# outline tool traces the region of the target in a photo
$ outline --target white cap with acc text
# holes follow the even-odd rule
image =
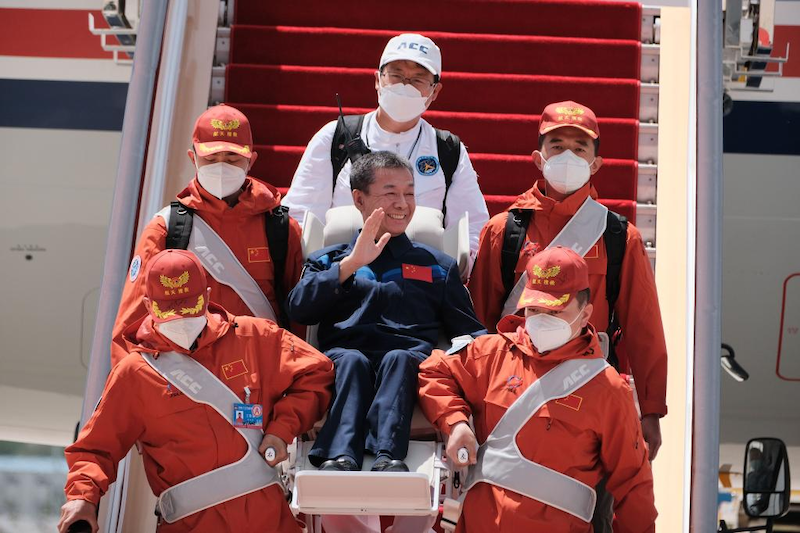
[[[396,36],[389,40],[380,59],[379,70],[389,62],[401,60],[409,60],[417,63],[425,68],[436,76],[441,76],[441,52],[438,46],[429,38],[419,34],[407,33]]]

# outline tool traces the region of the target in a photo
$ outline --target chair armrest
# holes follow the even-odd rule
[[[457,263],[462,280],[465,281],[469,270],[470,246],[469,233],[469,216],[468,212],[464,212],[457,224],[445,229],[443,239],[444,249],[443,251],[455,259]]]

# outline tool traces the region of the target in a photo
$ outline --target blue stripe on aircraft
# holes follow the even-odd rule
[[[128,84],[123,83],[62,81],[34,80],[0,79],[0,126],[7,127],[115,131],[121,131],[122,127]]]
[[[800,106],[800,102],[776,102],[734,101],[732,112],[723,119],[724,153],[742,153],[772,155],[800,155]]]
[[[121,131],[128,84],[123,83],[0,79],[0,127],[15,127],[113,131]],[[775,102],[735,101],[732,112],[723,120],[724,152],[784,155],[800,155],[800,144],[797,140],[800,127],[800,102]]]

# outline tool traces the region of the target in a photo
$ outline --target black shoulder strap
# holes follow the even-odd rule
[[[619,341],[621,333],[618,317],[615,312],[615,307],[619,294],[621,285],[620,281],[621,269],[627,242],[627,218],[609,210],[607,216],[607,225],[604,237],[606,247],[607,261],[606,284],[606,295],[609,311],[608,326],[606,331],[609,337],[609,352],[606,360],[615,368],[619,370],[619,359],[616,353],[616,345]]]
[[[193,211],[177,201],[173,201],[170,205],[170,214],[169,223],[166,241],[166,249],[187,249],[193,225]]]
[[[604,235],[607,257],[606,292],[606,296],[608,303],[610,317],[614,312],[615,306],[620,290],[621,285],[620,280],[621,269],[626,247],[627,237],[627,227],[628,223],[627,218],[614,212],[609,210],[607,216],[607,226]]]
[[[333,168],[333,185],[335,190],[336,181],[339,174],[349,158],[347,147],[348,140],[360,140],[360,135],[365,115],[348,115],[342,117],[338,120],[331,146],[331,160]]]
[[[531,218],[533,214],[533,210],[523,209],[513,209],[508,211],[504,234],[501,255],[501,272],[505,293],[503,300],[507,298],[514,286],[514,272]]]
[[[461,142],[459,137],[446,130],[435,129],[437,141],[438,158],[445,177],[445,195],[442,210],[443,214],[446,214],[446,203],[447,195],[460,159],[460,152]]]
[[[276,310],[280,326],[288,328],[289,324],[284,307],[284,303],[287,293],[283,282],[288,254],[289,228],[289,207],[279,206],[265,215],[265,227],[270,256],[273,263],[274,288],[280,309]]]
[[[438,157],[445,176],[446,189],[449,189],[459,161],[461,142],[459,137],[446,130],[435,129],[437,138],[437,143]]]

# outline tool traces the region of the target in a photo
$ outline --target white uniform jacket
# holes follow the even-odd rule
[[[337,121],[331,121],[316,133],[309,143],[294,176],[289,190],[281,203],[290,208],[290,215],[301,223],[305,212],[309,210],[323,222],[327,210],[333,207],[353,204],[349,180],[351,164],[348,160],[336,180],[336,185],[333,191],[333,169],[331,161],[331,147]],[[414,169],[416,204],[442,210],[445,194],[445,178],[439,162],[435,129],[422,118],[418,125],[403,133],[391,133],[384,130],[377,124],[374,111],[367,114],[363,123],[361,136],[372,151],[388,150],[408,158]],[[488,220],[488,211],[466,148],[462,142],[459,162],[447,195],[445,228],[457,223],[464,212],[469,212],[471,264],[477,252],[480,232]]]

